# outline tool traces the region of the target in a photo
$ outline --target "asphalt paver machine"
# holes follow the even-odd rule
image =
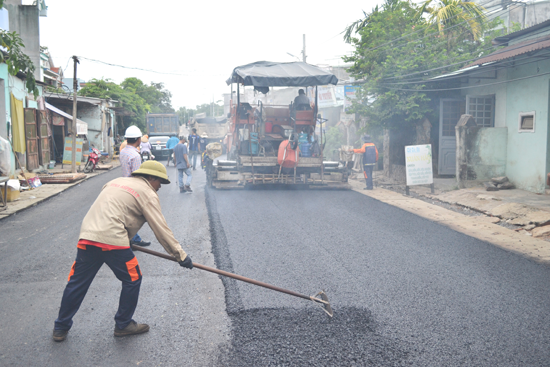
[[[348,176],[350,170],[348,162],[325,161],[323,155],[325,136],[321,128],[316,135],[316,127],[321,121],[318,111],[318,101],[317,86],[336,85],[338,81],[335,75],[315,66],[301,62],[280,63],[261,61],[235,68],[226,83],[232,86],[232,95],[226,136],[227,160],[219,160],[214,164],[210,163],[207,167],[207,176],[209,185],[218,188],[242,188],[254,186],[277,185],[294,186],[310,188],[336,188],[349,189]],[[291,100],[286,104],[263,104],[260,98],[255,104],[241,100],[241,88],[253,87],[255,92],[267,94],[269,100],[269,92],[278,87],[300,87],[314,95],[309,104],[298,104]],[[233,89],[236,84],[236,102],[233,97]]]

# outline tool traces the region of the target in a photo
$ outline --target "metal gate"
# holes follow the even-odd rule
[[[37,111],[38,119],[37,124],[38,122],[38,133],[39,143],[38,147],[39,151],[39,161],[40,165],[47,166],[50,161],[50,149],[48,129],[47,115],[47,111]]]
[[[461,99],[440,99],[439,142],[438,175],[456,175],[456,140],[455,127],[461,116],[461,115],[465,113],[465,101]]]
[[[35,169],[39,168],[39,153],[38,148],[37,127],[35,109],[25,108],[24,110],[25,132],[26,146],[26,150],[27,170],[31,171]]]

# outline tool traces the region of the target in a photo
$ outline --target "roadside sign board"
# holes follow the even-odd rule
[[[405,146],[406,168],[406,182],[407,186],[418,185],[433,184],[432,155],[431,145],[418,145],[414,146]]]
[[[72,137],[65,137],[64,147],[63,158],[62,164],[72,164]],[[83,139],[77,137],[76,142],[76,165],[80,165],[81,163],[82,157]]]

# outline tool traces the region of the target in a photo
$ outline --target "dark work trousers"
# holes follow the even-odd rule
[[[72,319],[78,310],[95,276],[104,262],[109,266],[115,275],[122,283],[122,287],[118,310],[115,316],[115,322],[119,329],[124,329],[131,321],[137,305],[142,277],[138,262],[131,249],[125,249],[105,251],[99,247],[88,245],[78,245],[77,256],[69,275],[68,282],[64,292],[59,313],[54,329],[59,330],[69,330],[73,323]]]
[[[373,171],[374,165],[369,165],[365,164],[364,167],[364,174],[366,182],[366,186],[368,190],[372,190],[373,188]]]

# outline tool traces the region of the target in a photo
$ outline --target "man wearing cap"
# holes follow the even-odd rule
[[[120,152],[119,158],[123,177],[130,177],[132,173],[139,168],[142,162],[141,155],[138,149],[141,145],[142,131],[136,126],[133,125],[128,127],[125,133],[125,137],[127,140],[127,145]],[[137,232],[134,237],[130,241],[131,244],[142,246],[149,246],[150,242],[145,241],[144,242]]]
[[[95,276],[103,264],[107,264],[122,284],[118,310],[115,316],[114,337],[121,337],[143,333],[149,330],[149,325],[136,323],[132,318],[137,305],[142,277],[140,266],[129,245],[129,240],[147,221],[158,241],[168,253],[176,258],[181,266],[190,269],[194,268],[192,261],[182,248],[169,228],[162,213],[157,192],[163,184],[170,184],[165,166],[157,161],[146,161],[129,177],[118,178],[107,183],[87,213],[82,223],[77,248],[77,255],[71,269],[61,303],[58,317],[55,321],[53,339],[59,342],[64,340],[73,323],[72,319],[78,310]]]
[[[372,143],[370,135],[365,135],[361,138],[364,144],[361,149],[353,149],[354,153],[363,153],[363,160],[364,176],[366,181],[366,185],[365,190],[373,190],[373,169],[375,165],[378,160],[378,151],[374,143]]]

